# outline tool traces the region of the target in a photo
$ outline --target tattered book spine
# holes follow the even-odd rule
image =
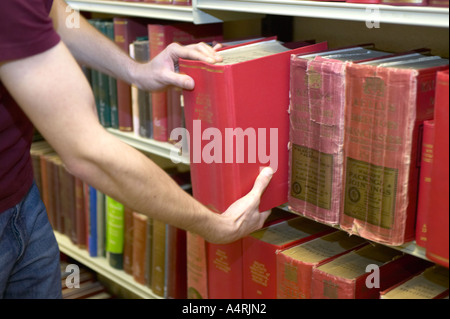
[[[291,95],[290,118],[290,179],[289,204],[291,209],[300,214],[328,224],[338,224],[340,209],[340,195],[342,187],[343,142],[344,136],[345,77],[345,62],[317,57],[312,61],[293,56],[291,60]]]

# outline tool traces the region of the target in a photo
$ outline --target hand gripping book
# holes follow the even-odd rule
[[[392,245],[400,245],[415,238],[414,224],[416,215],[419,172],[419,153],[420,147],[419,126],[433,117],[436,72],[448,69],[448,60],[434,56],[415,59],[385,63],[381,60],[357,64],[349,63],[346,72],[346,104],[345,119],[343,191],[340,225],[342,229],[376,242]]]
[[[289,54],[312,52],[327,49],[326,43],[310,45],[291,50],[284,47],[272,37],[249,45],[235,46],[221,51],[225,62],[212,65],[203,62],[179,59],[180,72],[190,75],[196,83],[194,91],[183,91],[186,126],[189,137],[190,166],[194,197],[217,213],[222,213],[235,201],[249,192],[261,168],[265,166],[272,166],[276,172],[261,199],[260,211],[267,210],[287,202],[288,117],[289,89]],[[225,280],[232,288],[228,295],[221,294],[225,298],[242,298],[242,247],[241,240],[231,244],[218,247],[210,247],[215,253],[219,249],[225,252],[231,267],[221,280]]]
[[[291,56],[290,103],[289,117],[290,121],[289,174],[289,190],[288,201],[290,209],[299,214],[321,222],[335,225],[339,223],[340,197],[342,186],[345,95],[345,78],[346,62],[373,59],[389,55],[389,53],[358,46],[353,47],[310,54]]]

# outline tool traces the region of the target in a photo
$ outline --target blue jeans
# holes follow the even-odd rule
[[[0,298],[23,299],[51,299],[62,298],[61,281],[60,258],[59,249],[52,228],[49,222],[46,210],[39,193],[37,186],[35,182],[20,203],[5,211],[0,213]]]

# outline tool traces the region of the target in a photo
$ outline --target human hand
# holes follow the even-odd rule
[[[271,211],[259,212],[259,207],[261,196],[268,185],[273,175],[273,170],[269,167],[265,167],[260,173],[256,179],[252,190],[246,195],[235,202],[222,214],[217,214],[219,221],[214,225],[216,229],[211,234],[206,240],[212,243],[220,244],[233,242],[261,228]]]
[[[195,84],[193,79],[189,76],[184,74],[177,74],[175,66],[180,58],[203,61],[209,63],[214,63],[222,61],[222,57],[215,51],[222,46],[218,44],[212,47],[202,42],[200,43],[183,46],[175,43],[169,45],[159,54],[148,63],[140,64],[136,64],[133,71],[134,83],[141,89],[148,91],[161,91],[170,86],[175,86],[189,90],[193,90]]]

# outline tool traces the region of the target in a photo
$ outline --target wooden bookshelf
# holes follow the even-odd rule
[[[102,275],[109,280],[119,285],[133,294],[144,299],[161,299],[160,297],[154,294],[150,288],[135,281],[133,277],[122,270],[115,269],[110,266],[106,258],[102,257],[91,257],[87,250],[80,248],[73,244],[68,237],[55,231],[55,236],[61,252],[85,265],[85,266]]]

